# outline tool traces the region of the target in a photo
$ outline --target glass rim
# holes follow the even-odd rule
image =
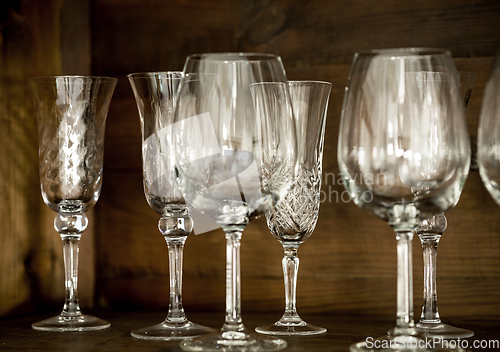
[[[332,83],[327,81],[311,80],[288,80],[288,83],[291,84],[314,84],[331,86],[333,85]]]
[[[219,53],[202,53],[189,55],[186,60],[204,61],[223,62],[239,62],[246,61],[255,62],[271,60],[277,60],[281,61],[281,57],[279,55],[267,53],[243,52],[223,52]]]
[[[31,77],[26,80],[29,82],[42,82],[46,83],[55,81],[56,79],[65,78],[82,78],[92,80],[100,80],[104,81],[117,82],[118,80],[117,78],[105,76],[80,75],[48,75],[46,76],[39,76]]]
[[[179,79],[180,79],[184,76],[183,71],[171,70],[167,71],[158,71],[144,72],[146,71],[140,72],[136,72],[125,75],[129,78],[148,78],[152,76],[163,76],[161,75],[170,76],[179,75]],[[175,78],[177,77],[173,77],[171,78]]]
[[[356,56],[377,56],[392,57],[396,56],[403,57],[419,56],[444,55],[448,55],[451,57],[450,51],[445,49],[440,48],[420,47],[408,47],[404,48],[392,48],[380,49],[362,50],[355,53]]]
[[[327,86],[331,87],[333,83],[325,81],[307,80],[289,80],[287,81],[263,82],[255,82],[250,84],[250,86],[267,85],[316,85]]]

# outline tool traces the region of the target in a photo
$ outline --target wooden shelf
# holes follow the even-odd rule
[[[153,351],[158,352],[181,351],[178,341],[164,342],[139,340],[130,336],[130,331],[139,328],[155,324],[161,322],[165,317],[166,312],[110,312],[91,312],[111,322],[112,326],[107,330],[92,332],[76,332],[62,333],[44,332],[33,330],[30,325],[35,322],[46,317],[38,316],[28,316],[20,318],[0,320],[0,350],[45,351],[118,351],[122,352],[133,351]],[[368,337],[379,337],[394,325],[393,320],[388,316],[382,317],[328,314],[330,315],[303,315],[304,319],[316,325],[326,327],[329,331],[323,335],[304,337],[284,337],[289,346],[284,351],[327,351],[331,352],[340,351],[347,351],[352,343],[363,341]],[[477,316],[466,318],[447,318],[446,322],[475,331],[475,336],[467,340],[470,347],[476,341],[486,341],[499,340],[500,319],[494,316],[482,317]],[[188,313],[188,317],[193,321],[213,327],[218,328],[222,325],[224,317],[222,313]],[[270,323],[280,317],[275,314],[243,313],[243,320],[248,329],[253,330],[256,326]],[[468,348],[467,351],[490,351],[499,349],[480,349]]]

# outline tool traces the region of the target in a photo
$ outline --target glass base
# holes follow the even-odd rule
[[[36,330],[47,331],[57,331],[61,332],[68,331],[87,331],[100,330],[108,328],[112,325],[108,322],[96,317],[87,315],[67,316],[60,315],[58,316],[52,317],[36,323],[32,324],[32,328]]]
[[[326,333],[327,329],[309,324],[302,320],[295,322],[282,322],[281,320],[271,325],[258,327],[255,330],[255,331],[262,334],[272,335],[293,336],[297,336],[314,335]]]
[[[423,336],[434,337],[446,339],[459,339],[471,337],[475,334],[473,331],[465,329],[452,326],[447,324],[439,323],[424,323],[420,322],[416,324],[417,331]]]
[[[444,340],[440,340],[428,339],[416,336],[394,336],[388,335],[377,338],[368,337],[363,341],[350,346],[350,352],[432,352],[466,352],[466,350],[455,346],[457,345]]]
[[[180,323],[175,323],[164,321],[162,323],[132,331],[130,335],[138,339],[153,340],[177,340],[195,337],[215,332],[217,330],[187,321]]]
[[[191,339],[184,340],[180,343],[180,347],[184,350],[189,351],[242,351],[246,352],[269,351],[277,351],[285,348],[287,344],[285,340],[279,339],[274,337],[264,336],[257,334],[244,331],[245,332],[222,332],[206,335]]]

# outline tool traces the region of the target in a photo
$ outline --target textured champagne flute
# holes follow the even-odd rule
[[[98,318],[81,313],[77,293],[79,241],[88,224],[88,219],[85,212],[94,206],[100,195],[102,181],[103,151],[105,123],[109,105],[117,80],[113,78],[84,76],[49,76],[30,78],[28,83],[36,109],[39,137],[39,154],[41,193],[46,204],[57,213],[53,224],[62,239],[65,271],[65,302],[61,313],[57,316],[32,324],[33,329],[49,331],[77,331],[98,330],[108,328],[111,324]]]
[[[299,260],[297,253],[299,247],[314,231],[319,216],[324,135],[328,103],[331,86],[330,82],[308,81],[288,81],[297,129],[298,154],[297,175],[285,198],[273,210],[266,214],[267,222],[272,235],[282,244],[284,251],[282,263],[285,287],[285,311],[281,319],[270,325],[257,327],[256,332],[272,335],[312,335],[325,333],[326,329],[308,323],[301,318],[297,312],[296,303],[296,288]],[[284,83],[270,83],[266,92],[270,95],[274,95],[275,91],[284,87]]]

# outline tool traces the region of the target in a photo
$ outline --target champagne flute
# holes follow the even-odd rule
[[[214,329],[190,322],[187,318],[183,308],[182,299],[182,261],[184,244],[194,225],[189,210],[178,189],[174,174],[172,139],[171,133],[176,101],[176,93],[182,77],[182,72],[165,72],[137,73],[128,75],[129,81],[133,90],[140,116],[142,136],[143,181],[145,196],[151,208],[161,216],[158,227],[167,244],[169,255],[170,295],[169,308],[166,319],[158,324],[132,331],[131,335],[139,339],[160,340],[169,340],[189,338],[213,332]]]
[[[350,347],[350,351],[425,351],[426,342],[415,327],[413,312],[412,251],[413,230],[422,220],[449,210],[458,202],[469,169],[470,149],[463,104],[460,94],[453,61],[448,51],[437,49],[409,48],[377,50],[356,54],[352,65],[343,106],[339,135],[338,162],[348,191],[356,204],[388,222],[395,232],[397,243],[397,303],[396,326],[390,333],[377,339],[367,339]]]
[[[473,336],[475,332],[465,329],[456,327],[442,323],[438,310],[437,303],[437,250],[440,239],[447,226],[447,220],[444,214],[439,214],[428,219],[424,219],[420,225],[414,228],[419,237],[423,248],[424,276],[424,297],[422,311],[420,319],[416,326],[420,333],[426,336],[445,338],[465,338]],[[471,93],[477,74],[472,72],[459,71],[457,75],[459,82],[461,95],[464,102],[465,109],[467,108]],[[472,150],[471,171],[475,162],[475,154]],[[471,147],[473,151],[474,142],[471,137]]]
[[[285,311],[282,317],[276,323],[266,326],[257,327],[256,332],[272,335],[312,335],[326,333],[325,328],[315,326],[306,322],[298,315],[296,307],[296,288],[299,259],[297,255],[298,248],[314,231],[319,215],[324,135],[328,102],[331,86],[330,82],[306,81],[289,81],[290,92],[296,121],[298,149],[297,172],[296,178],[284,200],[270,212],[266,214],[267,222],[272,235],[282,244],[284,251],[282,263],[285,285]],[[286,83],[270,83],[267,94],[275,94],[275,90]]]
[[[105,122],[110,102],[117,80],[113,78],[82,76],[47,76],[27,79],[36,110],[39,139],[39,153],[41,193],[44,201],[57,214],[54,221],[54,226],[62,238],[65,270],[65,302],[60,315],[32,324],[33,329],[48,331],[81,331],[105,329],[111,325],[107,322],[92,316],[82,314],[77,296],[79,242],[82,234],[88,226],[88,219],[85,212],[94,206],[100,195],[102,180],[103,150]]]
[[[215,219],[226,235],[226,310],[225,321],[220,332],[182,341],[181,349],[193,351],[271,351],[286,348],[286,341],[277,338],[249,332],[244,325],[241,316],[240,261],[240,241],[242,233],[249,221],[272,209],[284,196],[293,180],[296,160],[296,143],[295,124],[288,89],[272,97],[276,103],[271,111],[265,110],[265,104],[259,104],[260,98],[265,98],[258,86],[253,88],[253,96],[250,84],[270,82],[286,82],[286,76],[280,57],[268,54],[225,53],[192,55],[187,58],[184,69],[184,77],[180,85],[173,133],[175,141],[175,168],[179,186],[187,203]]]

